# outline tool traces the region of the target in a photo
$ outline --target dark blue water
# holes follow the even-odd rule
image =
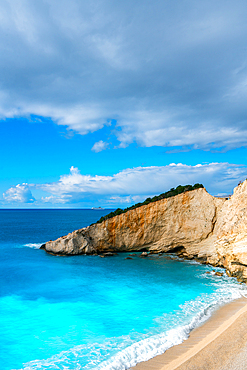
[[[226,276],[219,278],[211,273],[211,267],[189,262],[183,262],[170,256],[152,256],[145,259],[139,258],[138,254],[131,260],[126,260],[127,254],[120,254],[115,257],[103,258],[90,256],[56,257],[48,254],[38,248],[43,243],[95,222],[110,210],[0,210],[0,369],[125,369],[142,360],[147,359],[186,339],[191,330],[210,315],[214,308],[240,296],[245,288]]]

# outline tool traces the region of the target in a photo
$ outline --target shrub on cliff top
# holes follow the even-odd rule
[[[125,209],[121,209],[119,208],[112,212],[100,218],[101,219],[97,221],[97,223],[101,223],[106,220],[112,218],[117,215],[124,213],[128,212],[127,211],[135,209],[153,202],[159,201],[159,200],[175,196],[182,193],[187,191],[191,191],[199,188],[203,188],[205,187],[201,184],[197,183],[193,186],[191,185],[187,185],[183,186],[179,185],[176,189],[172,188],[168,191],[152,198],[147,198],[144,202],[140,203],[138,203],[132,206]]]

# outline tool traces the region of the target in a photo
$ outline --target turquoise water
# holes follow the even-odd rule
[[[49,255],[38,248],[42,243],[94,222],[109,211],[77,210],[0,210],[0,316],[1,320],[0,333],[0,369],[95,369],[122,370],[162,352],[187,338],[190,331],[210,316],[213,310],[223,304],[237,298],[246,293],[245,286],[238,284],[234,278],[214,276],[211,267],[188,261],[182,261],[171,255],[154,255],[147,258],[140,258],[138,254],[131,260],[126,259],[127,254],[106,258],[91,256],[58,257]]]

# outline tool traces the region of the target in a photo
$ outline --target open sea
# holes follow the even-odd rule
[[[172,255],[155,255],[145,258],[139,258],[139,253],[131,259],[124,259],[129,255],[124,253],[113,257],[85,256],[63,257],[53,256],[39,249],[40,245],[49,240],[54,239],[96,221],[110,210],[6,210],[0,209],[0,370],[21,369],[29,370],[44,369],[74,369],[123,370],[163,352],[168,348],[185,340],[192,329],[204,322],[216,308],[247,293],[245,285],[239,284],[234,278],[214,276],[212,267],[189,261],[183,261]]]

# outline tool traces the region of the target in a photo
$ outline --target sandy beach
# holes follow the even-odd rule
[[[173,347],[168,350],[163,354],[156,357],[148,361],[137,364],[137,366],[131,368],[134,370],[227,370],[242,370],[247,369],[247,298],[241,298],[226,305],[217,310],[208,321],[201,326],[192,331],[189,338],[181,344]]]

